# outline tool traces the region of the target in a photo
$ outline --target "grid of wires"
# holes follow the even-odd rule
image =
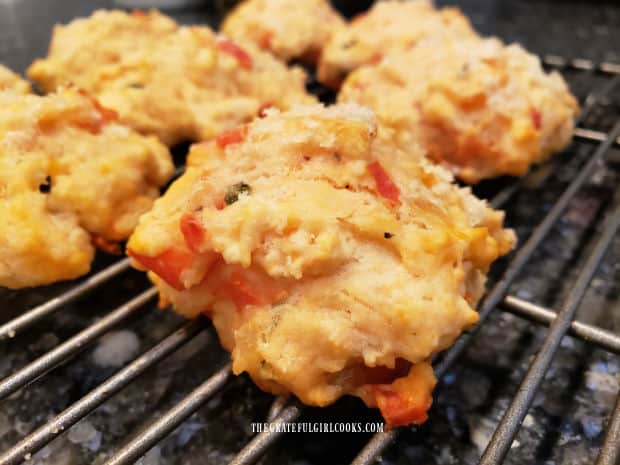
[[[620,336],[595,326],[575,321],[575,314],[597,268],[620,227],[620,191],[616,191],[614,201],[579,273],[558,311],[529,302],[509,293],[510,286],[570,204],[577,193],[589,180],[597,167],[605,163],[611,148],[620,146],[620,119],[607,133],[588,126],[589,117],[599,104],[620,87],[620,64],[600,63],[579,59],[568,60],[558,56],[545,56],[542,61],[548,67],[576,72],[592,73],[605,78],[602,86],[590,92],[579,115],[575,138],[593,144],[592,153],[543,219],[516,252],[501,276],[479,304],[480,321],[475,328],[461,336],[451,348],[437,358],[434,364],[439,379],[451,369],[496,307],[536,324],[548,327],[546,335],[483,454],[479,463],[485,465],[499,464],[505,458],[564,337],[568,334],[616,355],[620,354]],[[8,450],[0,452],[0,465],[12,465],[22,463],[141,375],[209,327],[209,323],[202,318],[187,323],[161,340],[83,397],[21,439]],[[0,381],[0,402],[70,359],[110,330],[124,322],[157,296],[156,290],[152,287],[135,296],[94,323]],[[230,363],[225,363],[222,367],[161,416],[139,432],[106,461],[104,465],[120,465],[133,463],[177,427],[226,385],[231,378]],[[125,258],[92,275],[56,297],[31,309],[0,326],[0,344],[5,343],[36,323],[80,299],[129,269],[129,260]],[[597,460],[597,465],[614,465],[620,461],[620,396],[607,424],[606,435]],[[271,430],[257,434],[233,459],[231,465],[253,464],[285,433]],[[398,436],[401,429],[394,429],[373,436],[353,461],[354,465],[370,465]],[[268,419],[276,424],[294,421],[302,414],[304,407],[295,401],[277,398],[272,406]],[[494,207],[504,206],[519,190],[527,177],[503,188],[491,201]]]

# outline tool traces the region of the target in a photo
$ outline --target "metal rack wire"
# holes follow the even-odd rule
[[[613,353],[620,354],[620,336],[600,328],[574,320],[576,311],[604,254],[620,227],[620,191],[616,193],[613,210],[609,214],[569,294],[557,312],[508,294],[510,286],[564,212],[576,194],[590,178],[596,167],[603,163],[611,147],[620,145],[620,121],[607,133],[584,127],[576,129],[574,138],[598,144],[592,155],[528,239],[519,249],[503,274],[479,305],[480,323],[471,331],[462,335],[434,364],[439,379],[453,366],[495,308],[509,312],[531,322],[549,327],[547,334],[483,455],[480,463],[486,465],[498,464],[502,462],[513,441],[564,335],[568,334]],[[0,456],[0,465],[20,464],[133,381],[141,374],[181,347],[208,327],[207,320],[199,319],[187,323],[166,337],[75,403],[28,435]],[[110,312],[103,318],[62,343],[52,350],[0,381],[0,401],[72,358],[92,342],[139,311],[156,296],[156,289],[149,288]],[[122,465],[132,463],[172,431],[225,385],[231,376],[229,362],[111,456],[105,465]],[[0,344],[14,337],[35,323],[92,292],[129,269],[129,259],[123,259],[88,278],[71,289],[0,326]],[[620,64],[598,63],[581,59],[570,60],[555,56],[545,56],[542,61],[549,67],[601,74],[608,77],[607,82],[586,98],[579,122],[583,121],[600,100],[620,86]],[[605,440],[597,460],[597,465],[615,465],[620,458],[620,396],[609,421]],[[254,463],[283,433],[266,431],[255,436],[230,463],[237,465]],[[375,435],[352,462],[356,465],[368,465],[398,437],[400,430],[396,429]],[[271,420],[275,422],[291,422],[303,413],[303,406],[294,401],[284,402],[278,398]],[[522,184],[518,181],[499,192],[492,202],[497,208],[509,201]]]

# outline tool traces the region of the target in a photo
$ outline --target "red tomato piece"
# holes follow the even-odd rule
[[[369,62],[372,64],[376,64],[378,63],[382,60],[383,56],[384,55],[378,52],[374,54],[373,54]]]
[[[248,127],[244,126],[239,127],[224,131],[217,136],[216,143],[220,148],[224,148],[229,145],[239,143],[243,141],[247,132],[247,128]]]
[[[427,411],[432,404],[432,391],[436,383],[432,368],[428,363],[420,363],[412,367],[408,375],[397,379],[390,384],[379,384],[371,386],[377,405],[386,421],[389,428],[396,426],[423,423],[428,417]]]
[[[200,246],[203,244],[205,236],[205,232],[202,225],[193,214],[186,214],[181,218],[180,225],[180,229],[183,235],[188,248],[193,252],[200,253]]]
[[[426,404],[420,403],[410,402],[399,392],[394,390],[388,385],[377,385],[374,389],[377,404],[383,416],[390,427],[404,425],[423,423],[428,417]]]
[[[265,103],[264,103],[260,106],[258,111],[258,115],[260,118],[264,118],[266,116],[265,111],[268,109],[273,107],[273,105],[271,102],[267,102]]]
[[[222,210],[224,209],[226,205],[224,197],[222,197],[215,201],[215,208],[218,210]]]
[[[224,284],[224,289],[236,306],[239,311],[249,305],[267,305],[286,297],[287,293],[285,289],[274,279],[263,272],[245,269],[238,267],[233,270],[228,276]]]
[[[541,113],[537,109],[531,108],[530,111],[530,115],[532,122],[532,123],[536,130],[540,130],[542,126],[542,117]]]
[[[241,272],[233,272],[226,284],[226,288],[231,298],[239,310],[240,310],[249,305],[256,305],[261,304],[261,297],[257,289],[254,288],[244,277]]]
[[[253,65],[252,59],[248,53],[242,48],[235,43],[229,40],[224,39],[219,41],[218,44],[219,48],[224,52],[229,54],[236,58],[242,68],[247,69],[251,69]]]
[[[86,91],[82,89],[78,89],[78,92],[83,96],[89,100],[99,115],[98,120],[90,121],[81,125],[91,132],[96,134],[100,132],[103,127],[110,122],[118,119],[118,115],[115,111],[102,106],[98,100]]]
[[[192,265],[193,259],[193,254],[188,251],[173,247],[153,257],[138,254],[130,250],[126,252],[145,268],[155,273],[165,281],[170,286],[179,291],[185,290],[181,280],[181,273]]]
[[[271,31],[263,31],[260,35],[258,41],[259,46],[264,49],[269,49],[271,46],[271,44],[273,36],[273,32]]]
[[[368,170],[375,180],[379,193],[385,198],[392,201],[398,201],[400,197],[400,191],[397,185],[393,181],[379,162],[373,162],[368,165]]]

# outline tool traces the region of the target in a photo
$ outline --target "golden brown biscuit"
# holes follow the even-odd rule
[[[76,277],[88,272],[94,251],[91,241],[102,245],[127,238],[142,213],[148,210],[159,193],[159,187],[171,176],[173,168],[169,151],[153,136],[145,137],[118,123],[113,112],[102,107],[86,93],[68,87],[48,96],[24,95],[9,91],[0,92],[0,229],[0,286],[16,288],[40,285]]]
[[[286,60],[297,58],[313,63],[317,61],[323,47],[329,39],[333,32],[345,26],[344,20],[331,6],[328,0],[305,0],[301,2],[294,0],[246,0],[236,7],[225,20],[222,26],[222,32],[234,40],[247,41],[253,42],[263,49],[271,52],[280,58]]]
[[[458,39],[477,36],[467,18],[456,8],[435,9],[430,0],[416,0],[414,1],[386,1],[378,2],[367,12],[353,19],[347,27],[334,33],[323,50],[317,72],[319,80],[330,87],[338,88],[346,75],[360,66],[378,62],[383,57],[395,51],[409,50],[429,37]]]
[[[23,94],[27,94],[31,92],[31,87],[29,83],[18,75],[7,68],[1,65],[0,66],[0,91],[7,91],[7,90]]]
[[[429,360],[433,354],[449,346],[460,333],[478,320],[473,307],[481,296],[489,265],[499,256],[508,252],[515,242],[513,232],[502,228],[503,215],[472,195],[468,189],[458,188],[447,171],[426,162],[422,154],[403,153],[387,139],[378,139],[375,118],[369,110],[355,105],[297,107],[286,113],[269,112],[265,118],[223,134],[215,141],[192,146],[187,171],[140,221],[127,246],[135,267],[149,270],[164,299],[189,318],[204,312],[212,318],[222,343],[232,353],[234,373],[247,372],[261,388],[274,393],[292,392],[307,404],[324,406],[345,394],[359,395],[370,406],[379,406],[389,425],[424,422],[435,382]]]
[[[578,105],[561,76],[555,72],[546,75],[538,59],[517,45],[506,46],[495,38],[452,41],[429,41],[408,52],[394,53],[376,65],[360,68],[349,76],[343,85],[338,100],[342,102],[355,102],[368,106],[376,112],[382,124],[391,130],[394,139],[402,148],[419,142],[431,158],[447,167],[468,184],[499,175],[523,175],[533,163],[542,161],[566,146],[571,140]]]
[[[76,20],[65,26],[55,26],[48,58],[34,62],[27,73],[47,92],[60,85],[72,82],[94,94],[104,106],[116,110],[122,122],[144,134],[155,134],[168,145],[185,140],[206,140],[228,128],[248,122],[267,106],[286,108],[294,103],[315,101],[305,90],[305,73],[299,68],[289,69],[270,54],[262,51],[250,43],[240,46],[216,34],[207,27],[180,27],[171,19],[157,12],[128,14],[120,11],[97,11],[89,18]]]

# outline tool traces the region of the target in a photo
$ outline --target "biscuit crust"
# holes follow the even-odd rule
[[[456,8],[435,9],[431,0],[393,1],[379,1],[367,12],[353,19],[347,26],[334,33],[323,50],[318,66],[317,74],[319,80],[328,86],[338,88],[349,73],[361,66],[378,62],[381,58],[394,52],[410,50],[430,38],[451,38],[455,40],[477,36],[467,18]]]
[[[134,266],[149,271],[165,302],[189,318],[204,313],[211,317],[224,347],[232,352],[234,373],[247,372],[262,389],[279,394],[292,392],[307,404],[325,406],[345,394],[359,395],[369,406],[378,406],[390,425],[424,422],[435,380],[428,360],[433,354],[449,346],[463,330],[478,321],[474,306],[481,295],[490,263],[513,248],[514,232],[502,228],[503,215],[472,195],[468,189],[455,186],[448,171],[427,162],[421,154],[405,154],[389,140],[378,136],[375,118],[369,110],[355,105],[330,106],[302,106],[283,113],[270,110],[265,118],[219,136],[215,141],[192,146],[188,169],[144,217],[127,244]]]
[[[189,140],[207,140],[224,130],[250,121],[265,107],[287,108],[294,103],[306,103],[316,101],[305,90],[305,72],[297,67],[289,69],[269,53],[262,51],[252,43],[237,44],[215,33],[206,26],[179,26],[170,18],[155,11],[130,13],[100,10],[90,17],[75,20],[68,24],[55,26],[47,58],[34,61],[27,74],[46,91],[52,91],[59,85],[73,83],[95,95],[103,105],[116,111],[121,122],[144,134],[155,134],[167,145]]]
[[[335,31],[344,27],[345,23],[343,19],[331,6],[328,0],[306,0],[302,2],[295,0],[246,0],[240,4],[228,15],[222,26],[222,32],[234,40],[246,42],[251,41],[261,48],[267,50],[286,61],[297,58],[312,63],[316,63],[324,45]]]
[[[568,145],[572,137],[578,105],[561,76],[557,72],[545,73],[538,58],[516,44],[506,45],[494,38],[485,39],[428,41],[407,52],[393,53],[376,65],[359,68],[346,79],[338,98],[339,102],[354,102],[371,107],[398,145],[405,147],[412,143],[420,143],[431,158],[451,170],[457,177],[469,183],[501,175],[523,175],[534,164],[545,160]]]
[[[0,91],[9,91],[16,92],[22,94],[26,94],[31,93],[31,87],[30,83],[25,80],[20,76],[4,66],[0,65]]]
[[[0,92],[0,217],[4,221],[0,233],[0,286],[15,288],[41,285],[82,275],[88,271],[94,254],[94,243],[104,246],[127,238],[136,224],[140,215],[149,209],[159,193],[159,187],[172,175],[173,167],[168,149],[154,137],[145,137],[118,123],[114,113],[102,107],[89,95],[74,88],[61,88],[58,92],[47,96],[23,95],[10,91]]]

